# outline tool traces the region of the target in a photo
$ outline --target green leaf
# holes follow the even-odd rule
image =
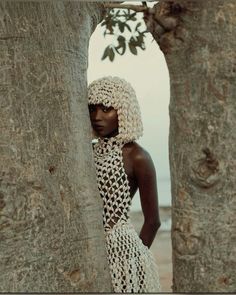
[[[129,43],[129,48],[132,54],[137,55],[137,50],[135,46],[133,44]]]
[[[120,11],[119,9],[115,14],[115,16],[116,18],[121,16]]]
[[[125,53],[126,49],[126,43],[121,43],[119,46],[115,47],[116,52],[120,55],[123,55]],[[120,53],[119,50],[121,47],[122,49],[122,50]]]
[[[131,30],[130,26],[126,23],[124,23],[125,27],[131,32]]]
[[[108,45],[105,50],[101,59],[102,60],[103,60],[107,57],[109,56],[109,52],[110,48]]]
[[[109,57],[110,61],[113,61],[115,56],[115,54],[113,50],[113,48],[109,48]]]
[[[134,13],[130,14],[129,19],[130,20],[135,21],[138,19],[135,17],[136,13],[135,11]]]
[[[121,34],[120,36],[118,36],[117,40],[119,44],[117,45],[119,46],[115,47],[116,52],[120,55],[123,55],[126,49],[126,41],[125,36],[124,38]],[[118,49],[119,49],[122,48],[122,50],[120,53]]]
[[[125,24],[123,22],[119,21],[118,24],[120,32],[124,33],[122,32],[124,32]]]
[[[120,55],[123,55],[125,52],[126,48],[126,44],[123,45],[125,46],[115,47],[116,52]],[[120,52],[119,50],[121,47],[122,51]]]
[[[145,34],[150,32],[147,30],[143,30],[145,31],[139,32],[139,34],[144,36],[145,37],[147,36]]]
[[[137,45],[138,43],[140,47],[143,42],[143,35],[139,35],[138,37],[137,35]]]
[[[125,37],[124,37],[121,35],[119,35],[119,37],[117,39],[119,43],[125,43],[125,39],[126,41]]]
[[[135,30],[136,32],[137,30],[137,28],[142,25],[141,24],[140,22],[136,25]]]
[[[131,37],[129,41],[129,44],[134,45],[135,45],[136,41],[135,41],[134,37]]]

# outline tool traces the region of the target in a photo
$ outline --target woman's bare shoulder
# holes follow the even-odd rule
[[[129,156],[133,161],[139,163],[137,162],[150,161],[151,159],[150,154],[140,145],[136,142],[130,142],[132,143],[127,143],[123,148],[124,152],[128,154]]]

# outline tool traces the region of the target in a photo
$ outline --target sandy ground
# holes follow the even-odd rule
[[[171,240],[170,231],[163,231],[161,226],[158,232],[154,241],[151,247],[151,250],[157,262],[159,268],[159,272],[161,287],[163,292],[172,292],[171,285],[172,287],[172,261]],[[134,226],[137,232],[139,233],[143,222],[142,212],[131,212],[131,219]],[[169,207],[165,208],[160,208],[160,215],[162,224],[164,225],[166,221],[170,218],[171,212]]]

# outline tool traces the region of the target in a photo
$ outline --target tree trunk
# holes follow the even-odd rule
[[[230,0],[192,1],[186,0],[162,1],[156,7],[156,22],[149,23],[149,27],[165,55],[170,74],[171,94],[169,109],[170,117],[169,151],[172,193],[172,218],[173,272],[173,291],[178,292],[231,292],[236,291],[236,221],[235,217],[236,201],[236,96],[236,0]]]
[[[85,3],[74,1],[0,1],[0,63],[1,123],[0,230],[0,292],[103,292],[111,290],[110,278],[106,258],[101,209],[102,205],[97,188],[92,156],[90,137],[91,131],[88,114],[86,93],[87,89],[88,44],[90,36],[98,23],[102,18],[103,11],[100,3]]]

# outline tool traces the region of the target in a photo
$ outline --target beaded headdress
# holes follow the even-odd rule
[[[130,83],[125,80],[118,77],[107,76],[93,81],[88,87],[88,104],[102,104],[107,107],[112,107],[117,110],[118,118],[118,133],[117,138],[118,138],[125,142],[130,142],[137,139],[141,136],[143,132],[143,128],[140,110],[136,95],[134,90]]]

